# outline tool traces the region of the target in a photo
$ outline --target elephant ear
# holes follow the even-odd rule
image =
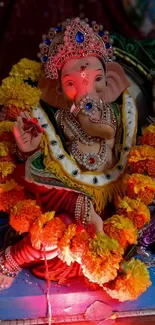
[[[103,96],[103,100],[106,102],[112,102],[116,100],[123,92],[125,90],[130,86],[130,83],[121,65],[115,62],[110,62],[106,64],[106,70],[107,84],[104,91]]]
[[[61,109],[64,109],[68,107],[71,107],[71,103],[68,102],[65,98],[62,92],[61,92],[59,80],[52,80],[49,78],[42,77],[39,82],[38,85],[38,87],[41,91],[41,99],[45,101],[45,102],[53,107]]]

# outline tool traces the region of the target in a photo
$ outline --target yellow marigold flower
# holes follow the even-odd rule
[[[155,124],[150,124],[149,126],[143,129],[142,134],[144,135],[148,133],[155,133]]]
[[[117,241],[114,239],[112,239],[106,235],[102,233],[97,233],[94,238],[90,241],[89,246],[90,251],[95,255],[98,255],[102,257],[102,255],[104,255],[106,251],[115,251],[119,249],[119,245]]]
[[[28,200],[22,198],[20,202],[18,198],[18,202],[16,203],[11,211],[10,218],[10,223],[13,228],[18,232],[21,234],[25,232],[29,232],[34,221],[39,217],[41,217],[41,213],[42,215],[40,208],[37,204],[35,200],[28,199]]]
[[[14,122],[7,121],[3,121],[1,122],[0,123],[0,133],[3,132],[12,132],[13,130],[13,128]]]
[[[94,238],[95,239],[91,239],[89,245],[89,249],[82,255],[81,260],[81,265],[84,276],[88,278],[91,282],[94,282],[101,286],[105,283],[109,281],[114,279],[117,275],[118,270],[119,268],[119,264],[122,259],[122,255],[119,249],[119,246],[117,241],[112,239],[106,235],[102,233],[97,233]]]
[[[25,199],[25,195],[24,188],[20,187],[21,186],[17,186],[12,189],[10,189],[7,191],[0,191],[0,210],[1,210],[5,212],[10,213],[12,208],[21,200],[23,200]]]
[[[127,196],[133,199],[137,199],[137,198],[143,202],[144,204],[148,205],[153,201],[155,193],[155,182],[151,177],[139,174],[135,174],[129,175],[128,174],[124,177],[123,181],[124,185],[124,191],[126,195]]]
[[[132,162],[137,162],[143,160],[147,159],[145,158],[154,159],[155,157],[155,148],[152,147],[147,145],[138,145],[140,146],[136,146],[132,148],[129,154],[129,158],[128,159],[129,165]]]
[[[41,63],[39,63],[33,60],[28,60],[30,59],[22,58],[17,64],[13,65],[12,70],[11,68],[10,76],[17,78],[21,78],[24,80],[28,80],[29,78],[33,81],[38,81],[41,75]]]
[[[118,214],[123,214],[124,216],[129,218],[133,223],[137,229],[139,229],[143,227],[144,225],[150,221],[150,212],[146,205],[142,202],[139,200],[135,200],[126,196],[119,202],[118,207]]]
[[[29,110],[34,107],[38,102],[40,98],[41,92],[40,90],[34,87],[32,87],[26,83],[23,82],[22,79],[18,78],[8,77],[3,80],[0,89],[0,105],[4,105],[4,106],[8,107],[12,105],[19,107],[24,110]]]
[[[107,235],[112,238],[118,241],[119,245],[124,249],[126,248],[128,244],[136,244],[137,240],[137,230],[133,224],[130,219],[120,215],[113,215],[113,216],[107,219],[108,220],[104,222],[104,230]]]
[[[24,188],[20,186],[14,181],[16,180],[12,179],[10,181],[6,181],[6,183],[4,184],[0,184],[0,194],[10,191],[14,190],[18,191]]]
[[[1,142],[0,145],[0,157],[5,157],[9,154],[9,150],[7,144],[3,142]]]
[[[126,196],[121,200],[120,201],[118,207],[124,209],[128,212],[130,212],[134,210],[138,210],[139,209],[143,211],[144,208],[145,210],[145,207],[148,211],[148,208],[141,202],[137,200],[134,200]]]
[[[0,172],[2,175],[2,177],[4,177],[10,174],[14,171],[15,167],[15,163],[14,165],[12,162],[0,162]]]
[[[106,291],[112,298],[117,299],[122,302],[129,300],[136,300],[141,294],[147,290],[147,289],[151,284],[149,272],[147,269],[146,265],[141,261],[137,259],[132,258],[130,261],[124,262],[124,273],[118,275],[116,279],[110,283],[105,286],[104,288]]]
[[[53,212],[48,212],[39,216],[39,218],[35,220],[30,229],[30,237],[32,244],[32,246],[36,248],[36,249],[40,249],[41,245],[44,242],[45,245],[45,241],[50,245],[54,244],[54,240],[56,235],[52,230],[52,224],[53,223],[49,222],[54,220],[55,212],[51,211]],[[49,234],[46,233],[46,229],[47,227],[49,230],[49,225],[51,229],[51,234],[49,231]],[[45,238],[44,234],[45,232],[47,235],[45,240]],[[60,222],[61,224],[61,219]]]

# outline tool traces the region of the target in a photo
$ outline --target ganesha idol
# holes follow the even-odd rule
[[[137,110],[134,100],[127,90],[130,84],[124,71],[120,64],[114,62],[114,54],[109,34],[103,31],[103,27],[96,24],[88,24],[87,21],[77,18],[67,20],[55,29],[51,28],[40,47],[40,56],[43,68],[38,87],[41,91],[41,100],[32,110],[31,114],[23,110],[16,119],[14,126],[14,136],[17,148],[19,161],[13,175],[15,181],[21,186],[35,199],[42,214],[47,217],[49,212],[55,213],[55,219],[61,222],[60,227],[70,227],[70,237],[77,227],[82,230],[84,246],[86,242],[87,229],[91,229],[91,240],[95,240],[96,236],[101,236],[101,244],[106,247],[104,243],[105,231],[103,222],[115,212],[115,201],[122,196],[122,180],[126,171],[128,155],[132,147],[136,144],[137,126]],[[71,263],[66,264],[66,260],[62,258],[57,244],[43,245],[33,245],[29,234],[25,231],[21,240],[1,253],[1,263],[0,284],[1,290],[10,286],[14,278],[23,267],[30,267],[35,276],[45,277],[44,259],[48,259],[49,274],[52,274],[52,270],[65,269],[69,271],[69,265],[73,265],[77,270],[77,277],[82,271],[76,266],[80,257],[73,261],[70,255]],[[109,244],[111,255],[116,260],[110,264],[118,264],[111,276],[105,276],[105,280],[97,281],[97,277],[93,280],[89,275],[88,279],[101,285],[115,278],[120,267],[122,255],[116,255],[117,241],[111,239]],[[88,274],[86,270],[84,274],[86,278]],[[66,251],[69,249],[66,242]],[[31,202],[29,207],[31,211]]]

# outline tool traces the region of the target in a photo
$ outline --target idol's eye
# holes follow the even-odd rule
[[[103,80],[103,76],[102,75],[98,75],[97,77],[96,75],[95,81],[99,82],[99,81]]]
[[[66,82],[66,85],[70,87],[72,87],[74,84],[75,83],[71,80],[70,80]]]

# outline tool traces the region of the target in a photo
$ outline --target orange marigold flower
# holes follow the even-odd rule
[[[5,162],[10,162],[14,163],[15,161],[15,155],[13,153],[12,143],[10,143],[7,141],[4,141],[0,142],[0,163]]]
[[[119,267],[119,265],[122,259],[122,256],[118,254],[118,255],[113,253],[109,251],[105,251],[102,257],[98,255],[94,255],[89,251],[82,256],[82,263],[81,265],[84,276],[88,278],[91,282],[94,282],[101,286],[105,283],[108,282],[116,277]]]
[[[70,247],[71,249],[71,242],[74,237],[76,234],[76,230],[77,226],[74,224],[72,224],[68,226],[58,244],[58,255],[60,259],[68,265],[75,261],[72,253]]]
[[[141,145],[147,145],[151,146],[155,148],[155,125],[152,124],[150,125],[144,129],[142,133],[143,133],[143,134],[140,140]]]
[[[30,228],[35,219],[41,216],[41,211],[39,206],[37,205],[35,200],[33,200],[27,199],[29,200],[24,200],[17,203],[13,208],[11,212],[10,219],[10,223],[13,228],[18,232],[21,234],[25,232],[29,232],[30,230]]]
[[[147,159],[148,158],[155,158],[155,148],[152,147],[147,145],[138,145],[140,146],[136,146],[132,148],[129,154],[128,160],[129,164],[129,166],[132,162],[136,162]]]
[[[10,106],[6,106],[7,112],[6,119],[11,121],[15,121],[16,119],[20,114],[22,110],[20,107],[13,105],[8,105]]]
[[[55,218],[53,219],[47,223],[43,229],[42,234],[42,241],[43,245],[57,245],[57,244],[59,240],[62,236],[64,231],[66,228],[65,224],[59,219],[61,218]]]
[[[115,240],[102,233],[97,233],[94,238],[90,240],[89,244],[89,248],[82,256],[82,261],[81,265],[84,276],[88,278],[91,282],[95,282],[99,284],[101,286],[105,283],[115,278],[117,274],[117,270],[119,269],[119,264],[122,259],[122,255],[120,254],[118,242]]]
[[[151,204],[154,198],[155,194],[155,182],[151,177],[139,174],[134,174],[130,175],[126,175],[124,178],[123,182],[125,195],[133,199],[137,199],[141,200],[144,204],[148,205]]]
[[[15,165],[11,162],[4,161],[0,161],[0,175],[3,177],[10,175],[14,171],[15,167]]]
[[[42,215],[37,219],[35,220],[30,229],[30,236],[32,244],[36,249],[40,249],[41,245],[48,246],[56,246],[58,242],[59,239],[61,238],[66,227],[64,223],[58,218],[54,218],[55,212],[51,211],[53,212],[48,212]]]
[[[11,209],[20,201],[25,199],[25,196],[24,189],[17,190],[15,189],[7,192],[1,193],[0,194],[0,210],[6,212],[6,213],[10,213]]]
[[[124,273],[119,274],[115,280],[107,284],[104,288],[106,291],[112,298],[117,299],[122,302],[129,300],[136,300],[151,284],[149,272],[147,269],[146,265],[141,261],[137,259],[132,258],[130,261],[124,262],[125,266]]]
[[[142,202],[138,200],[134,200],[128,197],[124,197],[119,203],[117,213],[120,215],[124,214],[123,215],[131,220],[134,225],[137,229],[140,229],[144,227],[144,225],[150,221],[150,212],[146,205]]]
[[[155,178],[155,159],[148,159],[146,162],[147,171],[148,175],[154,178]]]
[[[155,177],[155,148],[145,145],[141,146],[137,146],[131,149],[128,160],[128,164],[130,172],[131,173],[136,173],[147,174],[152,177]]]
[[[137,240],[137,230],[134,226],[130,219],[126,218],[122,215],[113,215],[112,217],[107,219],[108,220],[104,222],[104,230],[105,232],[109,237],[114,239],[117,240],[121,248],[124,250],[127,248],[128,244],[136,244]]]
[[[141,137],[140,142],[141,145],[147,145],[151,146],[155,148],[155,133],[150,132],[152,133],[147,133],[143,136]]]
[[[88,232],[84,229],[80,232],[76,232],[76,235],[73,237],[71,245],[71,251],[73,255],[75,260],[79,263],[81,263],[81,258],[83,254],[87,251],[89,246],[90,236]]]
[[[12,176],[12,174],[5,176],[2,175],[2,173],[0,173],[0,184],[5,184],[6,182],[11,180]]]

